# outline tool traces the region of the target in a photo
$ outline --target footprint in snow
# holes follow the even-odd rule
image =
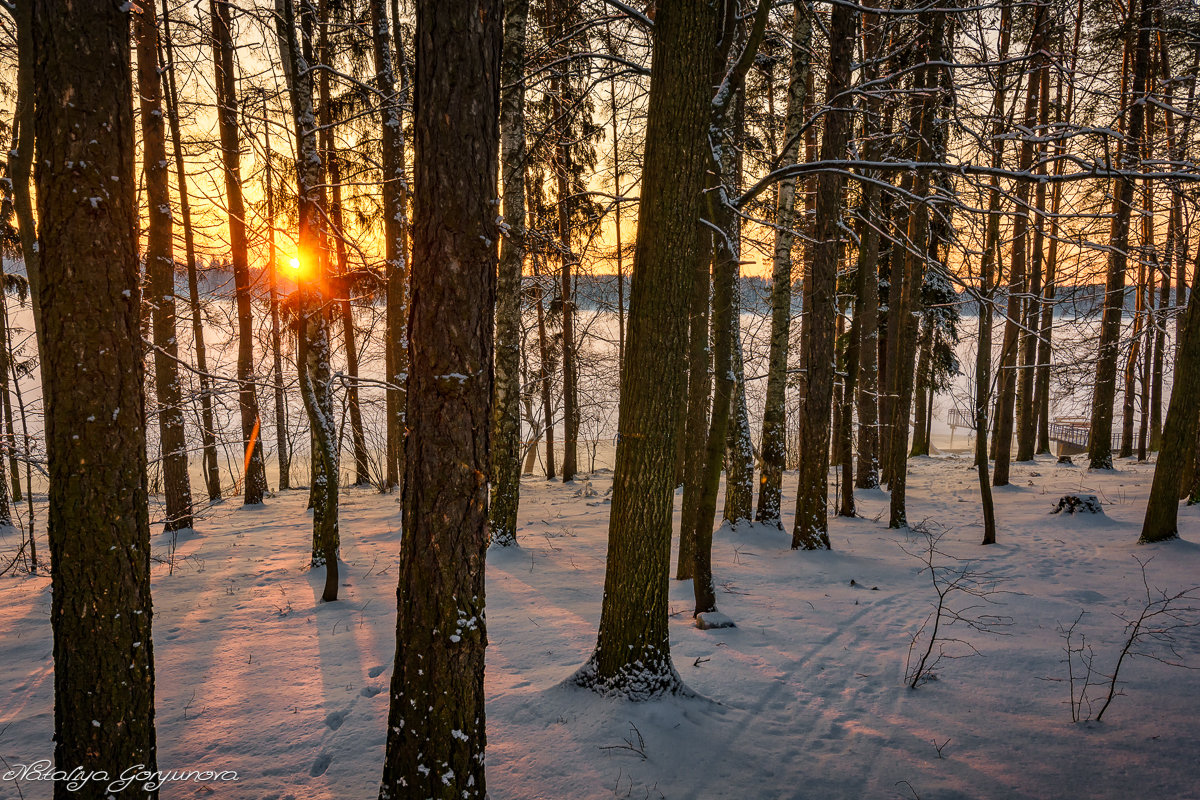
[[[349,709],[340,711],[332,712],[325,717],[325,723],[328,728],[332,730],[338,730],[344,722],[349,712]]]
[[[385,671],[387,665],[379,665],[368,670],[368,676],[372,678],[377,677]]]
[[[323,752],[315,760],[310,770],[310,777],[318,777],[324,774],[329,767],[333,759],[332,755]]]

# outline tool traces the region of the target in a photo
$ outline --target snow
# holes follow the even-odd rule
[[[1200,509],[1181,508],[1182,541],[1136,546],[1153,466],[1120,459],[1114,472],[1093,473],[1046,458],[1013,467],[1013,486],[996,491],[999,544],[982,548],[976,477],[966,454],[910,461],[908,517],[942,533],[943,565],[993,577],[1004,591],[985,612],[1011,617],[1012,625],[990,635],[956,624],[944,629],[980,654],[938,663],[935,679],[912,691],[904,683],[910,639],[933,609],[933,587],[918,557],[925,540],[918,532],[886,529],[886,492],[859,492],[860,519],[831,518],[832,552],[790,551],[788,532],[752,524],[716,532],[713,559],[718,606],[738,627],[703,631],[693,624],[691,582],[670,582],[672,656],[687,691],[640,704],[598,695],[568,683],[593,650],[602,596],[609,505],[591,503],[574,488],[530,475],[523,480],[518,548],[492,548],[487,555],[487,770],[489,795],[497,800],[630,797],[765,798],[1102,798],[1195,796],[1200,782],[1200,674],[1139,657],[1122,665],[1120,691],[1101,722],[1071,723],[1063,628],[1086,610],[1074,634],[1085,634],[1099,671],[1110,670],[1121,648],[1124,623],[1114,615],[1140,613],[1146,595],[1136,558],[1145,561],[1149,584],[1173,593],[1200,583]],[[352,487],[342,491],[342,601],[322,604],[323,571],[307,569],[312,534],[303,491],[283,492],[260,506],[217,504],[177,543],[170,575],[170,536],[156,533],[152,541],[159,770],[237,772],[238,781],[206,784],[217,797],[252,800],[374,797],[382,767],[394,646],[399,498]],[[0,578],[0,755],[11,768],[53,757],[53,678],[48,576]],[[1051,515],[1058,497],[1087,493],[1100,498],[1105,515]],[[53,794],[48,781],[0,782],[0,797],[44,800]],[[1200,640],[1195,629],[1178,631],[1176,646],[1187,662],[1200,666]],[[207,793],[193,782],[164,786],[164,798]],[[610,490],[610,473],[587,476],[600,495]],[[12,532],[0,535],[0,554],[17,545]],[[785,510],[790,507],[795,476],[785,476]]]

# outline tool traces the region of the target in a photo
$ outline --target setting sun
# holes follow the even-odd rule
[[[300,261],[297,257],[292,257],[289,262],[290,266],[293,270],[299,270],[300,266]]]

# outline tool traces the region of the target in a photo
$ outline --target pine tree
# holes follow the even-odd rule
[[[52,569],[51,620],[54,632],[55,762],[57,769],[117,775],[135,765],[156,770],[153,639],[151,633],[150,561],[143,351],[141,333],[132,76],[130,72],[130,13],[115,2],[67,6],[53,0],[38,0],[32,4],[33,73],[37,104],[39,256],[46,291],[39,318],[45,332],[46,443],[49,479],[48,531]],[[97,800],[108,795],[105,782],[92,782],[76,793],[61,779],[55,786],[55,798]],[[157,791],[137,791],[138,797],[157,798]]]
[[[498,231],[496,205],[499,147],[499,102],[502,11],[500,0],[422,1],[417,2],[412,299],[409,334],[408,421],[398,593],[397,643],[380,800],[401,800],[412,797],[485,798],[484,595],[493,334]]]
[[[717,41],[721,5],[713,0],[663,0],[657,7],[639,220],[619,414],[619,429],[603,604],[596,649],[572,681],[602,693],[643,700],[683,688],[670,657],[667,598],[676,434],[679,429],[688,309],[699,246],[700,220],[709,161],[707,134],[710,121],[712,55]]]

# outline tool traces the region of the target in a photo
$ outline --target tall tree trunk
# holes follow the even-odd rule
[[[495,204],[498,177],[502,7],[498,0],[466,0],[454,3],[419,0],[417,5],[412,303],[409,336],[411,347],[407,418],[410,424],[406,453],[398,590],[397,643],[380,800],[401,800],[412,797],[485,798],[484,651],[487,643],[484,610],[484,565],[486,551],[493,329],[499,232]]]
[[[1035,396],[1038,418],[1037,453],[1050,453],[1049,425],[1052,342],[1058,259],[1059,219],[1063,190],[1062,182],[1055,182],[1051,194],[1050,234],[1047,248],[1041,305]],[[1076,8],[1072,53],[1066,76],[1059,74],[1054,105],[1059,114],[1057,122],[1069,125],[1073,121],[1074,98],[1074,80],[1081,36],[1084,0],[1080,0]],[[1066,143],[1060,138],[1054,145],[1054,176],[1062,176],[1066,160],[1061,158]],[[1064,79],[1067,85],[1067,95],[1064,107],[1062,93]]]
[[[172,219],[158,51],[158,31],[153,4],[140,6],[136,16],[138,82],[148,223],[145,253],[151,307],[154,354],[155,395],[157,400],[167,531],[192,528],[192,509],[178,362],[176,326]]]
[[[708,236],[702,234],[700,253],[696,259],[689,309],[687,399],[684,432],[684,482],[676,579],[681,580],[691,579],[693,575],[696,534],[705,487],[707,440],[713,379],[710,363],[712,352],[710,347],[709,326],[711,284],[710,277],[711,249]]]
[[[711,60],[718,36],[719,5],[711,0],[663,0],[657,8],[638,229],[625,362],[620,397],[619,426],[604,596],[595,652],[573,679],[599,692],[640,700],[681,690],[682,683],[671,662],[667,603],[675,438],[682,409],[679,402],[693,270],[700,245],[700,219],[710,161],[707,138],[712,103]]]
[[[51,287],[38,311],[45,334],[46,442],[49,484],[49,539],[52,569],[51,618],[54,635],[55,766],[58,770],[117,776],[134,765],[156,771],[153,653],[143,351],[141,338],[135,154],[128,9],[114,3],[86,3],[67,10],[52,0],[32,2],[36,121],[40,274]],[[76,792],[65,779],[55,781],[54,798],[96,800],[108,795],[104,781],[91,782]],[[141,798],[158,798],[154,790],[136,792]]]
[[[386,434],[385,483],[390,488],[399,487],[401,466],[404,460],[407,358],[407,332],[408,266],[405,247],[408,227],[407,205],[408,187],[405,169],[406,156],[403,129],[403,107],[407,94],[407,72],[404,68],[404,42],[400,34],[399,10],[393,0],[393,28],[398,64],[392,60],[385,0],[370,0],[374,64],[376,71],[376,86],[380,93],[381,151],[383,177],[382,192],[384,215],[386,301],[385,340],[385,365],[387,385],[385,397]],[[400,73],[399,88],[396,77],[397,68]]]
[[[40,314],[43,281],[38,244],[38,230],[31,187],[32,169],[35,152],[35,62],[37,57],[33,19],[33,0],[24,0],[13,5],[12,15],[15,23],[17,60],[13,156],[10,163],[14,210],[18,226],[22,256],[30,286],[30,295],[43,387],[49,386],[45,380],[45,338]]]
[[[290,64],[289,86],[298,153],[297,163],[299,266],[297,277],[299,304],[297,367],[301,394],[310,426],[314,448],[311,496],[313,512],[312,564],[326,567],[326,580],[321,599],[328,601],[337,600],[339,532],[338,527],[338,448],[332,401],[329,327],[330,285],[321,246],[321,225],[323,201],[320,179],[322,165],[313,106],[313,34],[317,16],[310,0],[300,0],[300,13],[298,21],[291,0],[277,0],[282,7],[279,49],[284,62]],[[297,20],[301,33],[297,39]]]
[[[1089,445],[1089,469],[1111,469],[1113,465],[1111,445],[1121,322],[1124,309],[1125,284],[1134,189],[1134,180],[1120,176],[1114,180],[1113,201],[1105,292],[1092,403]],[[1141,0],[1140,7],[1130,3],[1129,23],[1134,24],[1134,9],[1138,7],[1136,43],[1133,49],[1133,73],[1132,92],[1121,97],[1127,122],[1124,136],[1118,141],[1116,167],[1123,170],[1134,169],[1141,154],[1146,105],[1142,101],[1146,93],[1150,54],[1150,38],[1154,0]]]
[[[539,281],[537,285],[536,305],[540,359],[540,383],[543,411],[543,425],[545,429],[545,453],[546,465],[545,476],[547,480],[552,480],[556,477],[555,460],[554,413],[551,390],[551,377],[553,373],[553,357],[546,327],[544,301],[544,290]]]
[[[1033,442],[1028,437],[1033,406],[1032,387],[1033,341],[1028,334],[1026,323],[1031,319],[1028,308],[1032,301],[1031,279],[1030,182],[1020,181],[1016,185],[1006,317],[1001,357],[996,419],[996,464],[992,485],[1008,485],[1014,433],[1018,434],[1022,448],[1018,450],[1017,457],[1033,457]],[[1036,125],[1042,85],[1040,75],[1047,14],[1046,4],[1039,1],[1034,10],[1033,33],[1029,46],[1031,64],[1026,79],[1026,92],[1022,127],[1031,131]],[[1028,172],[1032,167],[1036,146],[1031,136],[1026,135],[1019,144],[1018,171]]]
[[[933,392],[931,386],[932,354],[934,339],[933,321],[926,314],[918,341],[918,352],[915,382],[914,418],[912,443],[908,453],[909,457],[918,456],[928,456],[930,451],[930,443],[927,437],[928,407]]]
[[[501,66],[501,157],[504,227],[500,248],[496,304],[495,393],[492,413],[490,527],[493,544],[515,546],[521,475],[520,372],[521,301],[526,229],[525,186],[524,71],[529,0],[509,0],[505,5],[503,52]]]
[[[978,309],[978,332],[975,367],[974,415],[976,440],[975,449],[975,464],[979,486],[984,526],[983,546],[996,543],[995,513],[989,469],[988,440],[988,412],[990,405],[994,290],[997,283],[995,272],[999,260],[1001,194],[999,178],[994,176],[989,182],[988,219],[980,268],[979,287],[976,297]],[[1000,135],[1006,127],[1006,60],[1011,39],[1011,0],[1002,3],[997,58],[998,63],[992,109],[993,120],[992,125],[994,147],[991,163],[996,169],[1003,164],[1004,142]]]
[[[322,160],[326,173],[323,181],[330,189],[330,200],[328,214],[337,260],[337,273],[342,279],[338,284],[337,312],[341,318],[348,382],[346,388],[355,471],[354,485],[366,485],[370,483],[370,472],[360,400],[357,334],[354,320],[342,204],[342,186],[341,163],[334,134],[336,123],[331,98],[329,70],[323,70],[318,81],[319,93],[318,137]],[[319,15],[318,60],[327,66],[332,61],[328,0],[322,0]]]
[[[862,184],[858,227],[859,239],[856,267],[854,315],[851,332],[851,345],[857,358],[856,403],[859,426],[854,488],[875,489],[879,484],[879,409],[878,394],[880,373],[879,356],[879,292],[878,269],[881,228],[887,225],[878,182],[880,175],[867,173],[873,179]],[[862,128],[866,139],[865,153],[867,160],[880,160],[884,153],[881,132],[882,100],[874,94],[867,94]],[[865,13],[863,42],[868,64],[864,66],[864,79],[878,79],[880,70],[876,62],[884,44],[883,17],[875,13]],[[853,488],[843,484],[842,514],[853,514]],[[843,470],[843,478],[848,477],[849,469],[847,465]],[[872,0],[871,7],[879,5]]]
[[[259,417],[255,387],[253,343],[254,328],[240,164],[240,147],[238,125],[238,104],[230,12],[230,4],[225,0],[210,0],[218,123],[220,135],[238,323],[238,349],[237,370],[242,437],[242,448],[246,453],[244,483],[244,502],[248,505],[261,503],[267,487],[261,437],[257,436]]]
[[[730,389],[729,419],[724,446],[724,459],[727,474],[722,519],[733,524],[752,518],[753,504],[754,454],[750,434],[745,388],[745,372],[742,354],[740,265],[742,248],[740,217],[732,214],[725,233],[737,251],[726,334],[730,341],[730,375],[732,382]],[[743,79],[733,103],[730,125],[731,138],[724,178],[726,192],[737,193],[742,182],[742,161],[740,144],[745,132],[745,88]],[[746,44],[757,48],[757,40]]]
[[[10,367],[9,358],[9,346],[10,336],[6,300],[3,287],[6,280],[6,274],[4,266],[4,255],[0,251],[0,324],[0,403],[3,403],[6,418],[3,441],[4,453],[0,453],[0,526],[11,526],[13,522],[9,491],[6,485],[5,463],[7,459],[15,496],[12,500],[20,500],[20,490],[19,475],[16,458],[16,441],[11,418],[11,407],[8,400],[9,386],[8,376]],[[3,200],[5,207],[10,203],[7,189]],[[0,221],[6,218],[8,209],[6,207],[0,214]],[[5,169],[5,178],[10,173],[9,165],[6,160]]]
[[[1047,195],[1047,182],[1039,179],[1034,190],[1034,204],[1032,226],[1031,265],[1028,296],[1025,303],[1024,329],[1021,344],[1021,365],[1018,407],[1022,410],[1018,425],[1017,461],[1031,461],[1037,451],[1038,425],[1040,408],[1036,379],[1039,369],[1038,355],[1042,352],[1039,340],[1045,280],[1045,234]],[[1043,139],[1049,134],[1049,81],[1050,67],[1048,58],[1039,58],[1036,72],[1029,79],[1038,83],[1037,122],[1037,136]],[[1035,174],[1043,177],[1046,173],[1047,142],[1042,141],[1037,144]],[[1039,43],[1046,43],[1048,31],[1044,30],[1039,37]],[[1050,25],[1047,19],[1043,26]]]
[[[830,549],[827,518],[827,488],[830,457],[830,427],[834,373],[834,344],[833,336],[836,282],[840,254],[844,180],[839,174],[831,171],[818,174],[812,274],[804,287],[805,314],[802,329],[805,373],[802,377],[803,395],[799,412],[800,450],[805,454],[800,463],[796,513],[791,542],[792,549]],[[851,126],[853,96],[849,92],[854,40],[856,35],[857,11],[851,6],[834,5],[831,10],[829,34],[829,68],[827,80],[825,122],[820,157],[823,162],[845,159]]]
[[[767,383],[760,448],[762,464],[755,520],[782,528],[781,513],[782,479],[786,456],[786,415],[785,402],[790,339],[793,271],[792,262],[797,178],[790,178],[779,183],[776,199],[775,232],[772,267],[771,320]],[[808,74],[811,68],[812,12],[810,3],[800,0],[794,4],[788,95],[785,117],[784,145],[776,161],[782,166],[798,161],[807,103]]]
[[[268,294],[271,329],[270,335],[274,384],[273,390],[280,491],[290,489],[290,452],[283,372],[282,345],[278,276],[278,255],[276,242],[273,176],[273,153],[269,127],[264,132],[265,165],[264,170],[267,214],[268,258]],[[265,91],[262,96],[262,118],[268,120]]]
[[[175,166],[180,215],[184,238],[193,341],[200,389],[202,459],[206,490],[210,501],[217,501],[222,497],[212,398],[213,394],[211,378],[208,371],[202,312],[199,296],[197,265],[188,186],[183,157],[180,120],[168,1],[163,0],[163,17],[164,35],[161,40],[165,57],[164,85]]]
[[[936,257],[937,241],[929,232],[930,204],[928,200],[931,178],[924,170],[911,178],[911,201],[908,212],[902,289],[900,293],[899,327],[888,335],[897,337],[897,361],[894,365],[893,403],[891,420],[890,455],[891,479],[888,486],[890,494],[889,528],[907,527],[906,492],[909,422],[912,405],[917,336],[917,313],[921,307],[920,289],[924,281],[926,262]],[[927,62],[914,76],[914,86],[921,100],[913,109],[909,128],[917,134],[915,157],[918,162],[945,159],[946,147],[944,126],[938,121],[939,113],[944,111],[944,98],[949,91],[949,75],[941,63],[950,47],[947,42],[945,11],[927,10],[918,17],[919,23],[923,22],[921,57]]]

